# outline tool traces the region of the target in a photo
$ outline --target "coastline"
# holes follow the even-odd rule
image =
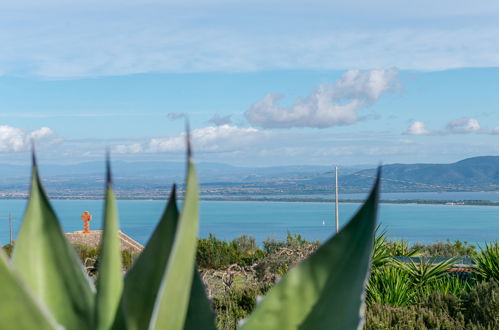
[[[288,197],[283,198],[275,197],[258,197],[236,196],[216,196],[218,197],[201,196],[200,200],[204,202],[206,201],[215,202],[258,202],[281,203],[334,203],[334,199],[320,198],[306,198],[296,197],[298,198]],[[444,200],[422,199],[407,199],[393,200],[383,199],[378,202],[381,204],[408,205],[429,205],[452,206],[499,206],[499,202],[487,200]],[[166,196],[151,196],[143,197],[117,196],[117,200],[128,201],[164,201]],[[102,200],[103,196],[52,196],[50,200]],[[356,204],[363,203],[364,199],[340,199],[338,203],[345,204]],[[0,197],[0,200],[25,200],[28,198],[23,196],[16,197],[10,196],[8,197]],[[181,201],[183,196],[179,196],[177,200]]]

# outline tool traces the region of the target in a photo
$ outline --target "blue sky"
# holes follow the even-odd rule
[[[183,160],[184,115],[190,119],[197,161],[211,161],[250,166],[297,164],[338,164],[343,165],[403,162],[453,162],[467,157],[499,154],[499,21],[499,3],[486,1],[472,4],[467,1],[423,1],[401,5],[399,1],[351,1],[346,4],[332,4],[328,1],[295,2],[291,1],[118,1],[74,3],[60,0],[42,2],[20,1],[13,4],[0,4],[0,38],[3,48],[0,59],[0,162],[27,162],[30,139],[36,139],[41,161],[53,163],[68,163],[102,159],[106,147],[111,148],[114,159],[135,160]]]

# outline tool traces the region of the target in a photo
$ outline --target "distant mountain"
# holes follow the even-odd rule
[[[389,190],[394,191],[415,191],[484,190],[499,190],[499,156],[483,156],[465,159],[451,164],[396,164],[384,165],[382,170],[383,184],[385,191]],[[375,175],[375,169],[369,169],[354,173],[345,178],[345,184],[352,186],[365,186],[367,182],[372,182],[371,177]]]
[[[332,166],[285,166],[263,167],[241,167],[218,163],[198,163],[197,165],[203,196],[310,195],[330,195],[333,190],[334,175]],[[492,191],[499,190],[499,156],[486,156],[470,158],[451,164],[391,164],[382,166],[382,191],[387,192],[430,191],[470,191],[481,190]],[[181,162],[136,162],[114,161],[112,165],[115,188],[122,198],[150,198],[166,196],[173,182],[183,185],[185,164]],[[103,190],[104,166],[103,162],[89,162],[71,165],[54,165],[40,164],[40,171],[49,195],[63,198],[100,196]],[[19,196],[26,193],[28,189],[30,169],[26,166],[0,164],[0,196]],[[375,167],[340,167],[340,193],[369,191],[373,182],[376,171]]]

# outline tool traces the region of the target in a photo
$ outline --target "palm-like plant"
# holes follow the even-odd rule
[[[413,259],[409,259],[408,263],[397,261],[397,264],[408,273],[410,280],[411,278],[412,283],[419,287],[422,287],[447,275],[446,271],[453,265],[456,259],[454,258],[435,263],[435,258],[429,258],[421,257],[417,263]]]
[[[486,244],[484,249],[481,249],[480,253],[473,259],[476,265],[475,271],[484,279],[487,280],[494,280],[499,283],[499,242],[495,242],[490,244]]]
[[[371,305],[375,303],[378,303],[395,307],[400,307],[413,303],[415,296],[415,292],[412,285],[411,280],[407,272],[399,267],[389,266],[379,267],[373,270],[367,286],[367,302]]]

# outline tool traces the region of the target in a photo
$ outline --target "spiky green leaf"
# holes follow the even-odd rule
[[[174,185],[169,200],[169,201],[160,221],[154,231],[150,239],[139,257],[126,275],[122,302],[127,328],[131,330],[138,329],[147,329],[148,327],[162,279],[165,273],[171,249],[173,245],[178,219],[178,211],[176,203],[176,190]]]
[[[186,189],[182,212],[178,225],[171,253],[167,264],[167,268],[161,283],[153,313],[151,318],[150,329],[164,329],[179,330],[183,328],[186,317],[195,265],[195,257],[197,241],[199,208],[198,210],[199,193],[195,168],[190,156],[190,146],[188,146],[188,161]]]
[[[243,330],[264,329],[270,330],[303,329],[357,329],[361,324],[363,311],[365,283],[369,270],[376,223],[379,183],[379,172],[378,178],[368,199],[357,213],[341,231],[326,242],[312,255],[301,264],[291,270],[265,297],[242,327]]]
[[[96,283],[97,290],[96,301],[96,311],[95,315],[96,319],[96,329],[109,329],[113,325],[115,318],[121,316],[119,307],[123,286],[123,281],[121,255],[121,249],[119,235],[119,223],[115,197],[111,184],[111,177],[109,161],[108,159],[107,168],[107,179],[104,212],[104,225],[101,242],[101,246],[98,265],[99,265],[97,282]]]
[[[3,302],[0,311],[0,323],[1,327],[8,328],[13,330],[30,329],[36,329],[45,330],[56,329],[58,326],[50,313],[36,299],[25,286],[17,276],[8,261],[1,248],[0,251],[0,298]]]
[[[199,272],[195,270],[192,283],[191,293],[188,310],[184,326],[184,330],[195,330],[199,329],[208,330],[216,330],[215,321],[215,316],[212,310],[210,302],[207,297],[205,288],[200,276]]]
[[[27,208],[13,254],[13,262],[17,271],[36,297],[46,306],[58,323],[68,329],[87,329],[93,327],[94,297],[94,290],[74,250],[66,239],[54,212],[42,187],[35,161],[34,160],[32,175],[31,190]]]

